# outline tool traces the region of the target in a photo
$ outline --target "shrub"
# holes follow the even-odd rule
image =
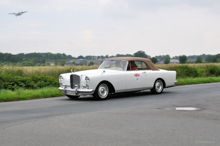
[[[215,65],[210,65],[212,66],[208,66],[207,69],[207,70],[211,77],[212,76],[220,76],[220,67],[219,67]]]
[[[181,65],[183,66],[177,66],[175,69],[177,73],[177,77],[179,78],[192,77],[198,77],[199,75],[197,68],[193,66]]]
[[[43,76],[44,75],[39,76],[37,75],[33,75],[28,77],[24,77],[8,75],[0,75],[0,89],[6,89],[13,90],[22,88],[27,89],[37,89],[45,87],[58,87],[59,85],[58,79],[53,77]]]

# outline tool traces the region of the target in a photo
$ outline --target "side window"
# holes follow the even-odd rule
[[[141,61],[130,61],[128,62],[127,71],[142,70],[151,70],[147,64],[145,62]]]
[[[135,63],[137,67],[136,66],[136,70],[150,70],[150,69],[146,63],[142,61],[136,61],[133,63]]]

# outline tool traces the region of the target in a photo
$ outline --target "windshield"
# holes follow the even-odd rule
[[[102,64],[100,65],[99,69],[108,69],[121,70],[125,70],[127,62],[128,61],[122,60],[104,60]]]

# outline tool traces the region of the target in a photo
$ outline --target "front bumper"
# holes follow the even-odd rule
[[[64,88],[60,87],[59,86],[59,90],[63,92],[67,95],[74,95],[78,96],[83,95],[90,95],[94,93],[94,90],[92,89],[81,89],[76,87],[73,89],[69,87],[62,87]]]

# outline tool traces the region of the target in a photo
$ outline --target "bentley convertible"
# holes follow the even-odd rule
[[[63,92],[71,99],[76,99],[83,95],[92,95],[96,98],[101,99],[107,99],[111,93],[112,94],[126,92],[132,92],[145,90],[150,89],[152,93],[158,94],[162,93],[164,88],[174,87],[177,82],[176,79],[176,71],[170,71],[159,69],[148,59],[144,58],[136,57],[117,57],[113,58],[108,58],[104,60],[98,69],[82,71],[67,73],[59,75],[59,81],[60,85],[59,89]]]

